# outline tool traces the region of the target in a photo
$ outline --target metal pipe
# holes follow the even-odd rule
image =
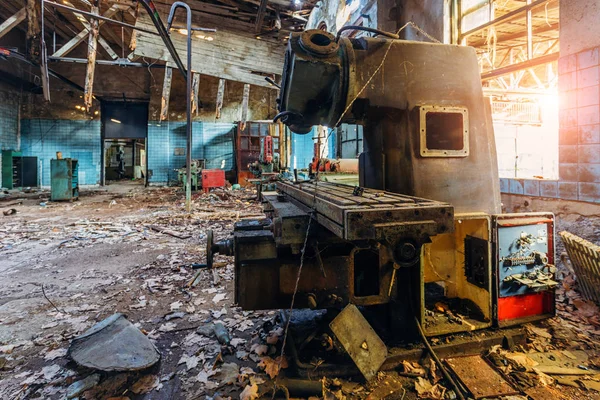
[[[137,4],[142,4],[150,16],[171,56],[174,60],[180,72],[186,80],[188,74],[170,38],[168,30],[163,24],[152,0],[143,0]],[[178,2],[173,4],[172,9],[178,3],[184,4],[186,3]],[[189,18],[191,19],[191,13],[188,11]],[[189,56],[189,50],[188,52],[188,58]]]
[[[206,28],[198,27],[194,27],[190,29],[192,30],[191,31],[213,32],[217,32],[217,29],[213,28]],[[168,29],[177,29],[175,30],[182,29],[188,29],[182,26],[175,26]]]
[[[533,35],[532,30],[533,32],[532,21],[532,12],[530,7],[526,12],[526,19],[527,41],[527,59],[530,60],[533,58]],[[527,0],[527,5],[530,5],[532,0]]]
[[[534,58],[529,60],[493,70],[481,74],[481,80],[488,80],[500,76],[510,74],[510,73],[549,63],[558,60],[559,56],[559,52],[555,52],[550,54]]]
[[[187,38],[187,59],[186,88],[187,94],[186,98],[187,122],[187,127],[186,131],[187,135],[186,152],[186,211],[191,213],[191,161],[192,139],[191,103],[192,83],[192,35],[190,34],[192,30],[192,15],[190,7],[185,3],[181,1],[176,1],[171,7],[167,22],[167,32],[170,30],[176,10],[181,7],[186,9],[187,15],[187,29],[188,33]]]
[[[119,59],[117,60],[96,60],[96,64],[101,65],[111,65],[127,67],[159,68],[162,69],[168,67],[164,64],[148,64],[128,61],[127,59]],[[64,57],[59,57],[49,56],[47,60],[55,62],[80,63],[87,64],[87,59],[80,58]]]
[[[151,34],[160,36],[159,33],[135,26],[124,22],[113,20],[113,19],[82,10],[61,4],[48,0],[41,0],[44,2],[55,7],[60,8],[84,15],[92,18],[101,20],[118,25],[126,27]]]

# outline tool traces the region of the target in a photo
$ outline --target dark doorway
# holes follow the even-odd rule
[[[101,138],[103,147],[102,158],[101,184],[122,180],[133,180],[147,185],[148,180],[146,167],[147,163],[147,153],[146,149],[148,125],[148,103],[125,101],[103,101],[101,108],[102,134]]]

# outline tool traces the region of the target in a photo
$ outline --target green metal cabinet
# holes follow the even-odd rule
[[[78,177],[78,159],[65,158],[67,159],[51,159],[51,201],[67,200],[72,201],[78,198],[79,194]]]
[[[13,178],[14,174],[14,159],[22,156],[21,152],[14,151],[10,150],[2,150],[2,186],[8,189],[12,189],[16,186]]]

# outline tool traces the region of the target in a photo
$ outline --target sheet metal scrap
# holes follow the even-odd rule
[[[377,373],[387,357],[387,348],[384,343],[367,321],[355,305],[349,304],[330,324],[330,328],[342,346],[352,359],[367,381],[373,378]]]
[[[116,313],[95,325],[83,334],[72,341],[68,351],[69,355],[78,365],[102,371],[135,371],[147,368],[159,361],[160,353],[148,338],[136,327],[127,320],[122,314]]]
[[[503,379],[501,375],[497,372],[479,355],[465,356],[445,359],[446,364],[450,367],[461,382],[469,391],[475,399],[491,397],[493,398],[501,396],[514,395],[520,394],[510,384]]]

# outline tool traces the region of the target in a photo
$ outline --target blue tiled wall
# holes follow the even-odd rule
[[[19,144],[18,131],[19,127],[18,102],[13,100],[8,93],[3,93],[0,97],[0,150],[19,150]],[[0,175],[0,187],[2,187],[1,174]],[[0,153],[0,164],[1,162],[1,151]]]
[[[186,122],[162,122],[150,121],[148,129],[148,169],[153,171],[149,182],[156,184],[168,184],[175,183],[177,179],[176,168],[184,167],[186,158],[185,152],[186,146]],[[206,168],[215,169],[233,170],[235,168],[234,145],[235,124],[227,123],[212,123],[192,122],[192,159],[206,159]],[[181,155],[176,155],[176,149],[182,149]]]
[[[50,186],[50,160],[56,157],[56,152],[61,151],[64,158],[74,158],[79,160],[79,181],[81,185],[91,185],[98,184],[100,179],[100,160],[101,152],[100,131],[101,127],[100,121],[84,120],[61,120],[23,119],[21,123],[21,150],[24,156],[38,156],[38,165],[42,167],[38,173],[41,177],[42,186]]]
[[[291,145],[292,154],[290,166],[293,170],[294,168],[301,169],[306,169],[311,162],[314,154],[314,144],[313,137],[317,136],[316,127],[313,127],[312,131],[306,134],[299,134],[291,133]]]
[[[18,105],[16,102],[8,101],[3,101],[0,97],[0,150],[18,150],[18,109]]]

